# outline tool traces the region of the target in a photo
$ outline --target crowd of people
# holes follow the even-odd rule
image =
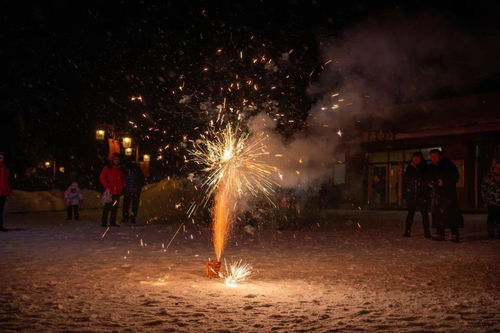
[[[430,164],[425,160],[422,152],[415,152],[403,174],[403,192],[408,211],[405,224],[404,237],[411,237],[412,228],[415,214],[417,210],[421,212],[424,233],[424,237],[441,241],[445,239],[445,229],[451,229],[451,241],[460,242],[460,230],[464,225],[464,219],[459,207],[459,202],[457,194],[457,183],[459,179],[459,173],[455,164],[443,155],[441,150],[435,149],[430,152]],[[122,223],[135,223],[138,215],[139,205],[142,189],[145,183],[145,178],[140,167],[132,161],[127,161],[123,164],[119,154],[114,154],[109,164],[104,166],[100,174],[100,182],[104,190],[102,197],[103,208],[101,222],[102,227],[113,226],[118,226],[117,217],[121,198],[123,195]],[[487,206],[488,211],[487,220],[487,230],[490,237],[500,237],[500,161],[495,163],[491,171],[484,179],[481,187],[483,199]],[[7,231],[3,223],[5,202],[12,191],[10,185],[10,174],[5,162],[5,153],[0,153],[0,231]],[[67,210],[67,219],[79,220],[79,209],[84,199],[77,182],[72,182],[64,193]],[[436,229],[434,238],[431,234],[430,227],[429,210],[432,216],[432,227]]]
[[[450,229],[452,242],[460,242],[460,230],[464,225],[464,219],[459,207],[459,202],[457,192],[457,183],[459,179],[459,173],[455,164],[443,155],[442,151],[436,148],[430,152],[430,164],[426,162],[421,152],[415,152],[403,175],[403,192],[408,211],[405,226],[404,237],[411,237],[412,226],[415,214],[418,209],[421,213],[424,232],[424,237],[441,241],[445,240],[445,230]],[[500,162],[496,162],[490,174],[488,174],[483,182],[482,189],[483,198],[488,207],[488,233],[490,237],[499,236],[500,230]],[[436,234],[433,238],[430,231],[429,214],[430,209],[432,217],[432,227],[436,229]]]

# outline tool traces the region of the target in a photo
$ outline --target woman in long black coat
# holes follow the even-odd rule
[[[453,162],[443,156],[441,150],[433,150],[431,153],[431,164],[429,168],[430,182],[432,189],[431,199],[432,215],[432,226],[436,229],[437,235],[436,240],[444,240],[445,229],[450,228],[452,235],[451,240],[455,242],[459,242],[459,228],[463,227],[464,222],[462,214],[459,208],[459,204],[457,194],[456,185],[459,179],[458,169]]]

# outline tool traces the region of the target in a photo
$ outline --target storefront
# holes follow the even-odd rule
[[[440,149],[443,147],[435,146],[437,147],[417,148],[406,150],[399,150],[372,152],[366,154],[366,182],[367,186],[366,191],[366,203],[373,207],[397,207],[402,206],[402,173],[412,155],[416,151],[420,151],[424,154],[424,158],[428,161],[430,150],[436,148]]]
[[[402,174],[413,153],[420,150],[428,161],[430,150],[437,148],[442,150],[446,156],[456,164],[460,174],[457,190],[461,207],[466,210],[474,210],[483,208],[480,190],[481,182],[490,169],[493,161],[500,158],[500,111],[496,110],[500,102],[500,94],[486,94],[469,96],[446,100],[424,102],[401,106],[396,110],[401,118],[406,120],[404,124],[391,123],[387,128],[381,128],[361,132],[357,140],[352,140],[344,145],[346,156],[346,181],[344,193],[350,193],[349,200],[356,200],[358,205],[371,208],[396,209],[405,207],[402,196]],[[409,117],[404,117],[405,113],[414,115],[422,110],[426,110],[421,118],[414,121]],[[352,193],[363,193],[356,198]],[[443,118],[447,114],[454,117]],[[362,181],[355,181],[361,177]],[[440,116],[433,117],[434,113]]]

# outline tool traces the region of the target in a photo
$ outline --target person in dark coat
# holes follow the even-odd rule
[[[435,149],[431,151],[431,163],[429,167],[429,185],[431,189],[432,225],[436,229],[437,235],[436,240],[445,240],[445,228],[451,229],[451,240],[454,242],[459,242],[459,228],[463,227],[463,217],[459,207],[456,185],[459,179],[458,169],[453,162],[443,156],[441,150]]]
[[[141,169],[137,164],[138,163],[129,162],[124,166],[125,184],[124,192],[123,213],[123,222],[135,223],[138,212],[139,205],[142,188],[145,184],[145,180],[144,175]],[[130,209],[131,207],[131,215],[130,213]]]
[[[409,164],[404,173],[403,180],[403,193],[408,211],[405,227],[404,237],[411,237],[411,231],[414,217],[417,207],[421,213],[424,232],[424,236],[431,239],[431,235],[429,227],[429,220],[428,209],[430,194],[430,190],[428,186],[428,167],[421,152],[415,152]]]
[[[10,174],[9,170],[5,164],[5,153],[0,152],[0,231],[5,232],[8,230],[4,226],[4,210],[8,195],[10,195],[12,192],[9,182]]]
[[[116,223],[116,219],[120,198],[124,188],[125,182],[124,175],[120,165],[120,155],[115,153],[112,160],[111,165],[106,165],[101,172],[100,179],[101,184],[112,198],[104,204],[102,219],[102,226],[107,226],[109,214],[111,210],[110,225],[113,226],[118,226]]]
[[[494,165],[492,169],[491,173],[485,176],[481,187],[483,199],[487,206],[488,211],[487,222],[487,228],[488,234],[490,238],[495,238],[495,232],[497,233],[497,237],[500,237],[500,162],[497,161]]]

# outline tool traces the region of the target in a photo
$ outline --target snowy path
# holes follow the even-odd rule
[[[225,258],[241,258],[253,264],[255,271],[252,280],[235,288],[225,287],[220,280],[208,280],[203,277],[205,261],[212,253],[206,230],[189,224],[165,253],[161,244],[167,244],[179,225],[156,225],[113,228],[102,238],[103,229],[92,221],[64,222],[62,213],[51,213],[8,216],[7,227],[24,229],[0,234],[0,332],[138,332],[341,332],[362,331],[401,332],[500,332],[500,240],[488,240],[484,237],[483,216],[467,216],[462,244],[424,240],[417,225],[414,238],[408,239],[401,238],[401,213],[370,212],[358,215],[331,217],[316,230],[301,232],[266,233],[255,240],[243,235],[234,238]],[[87,211],[82,214],[95,221],[97,212]]]

